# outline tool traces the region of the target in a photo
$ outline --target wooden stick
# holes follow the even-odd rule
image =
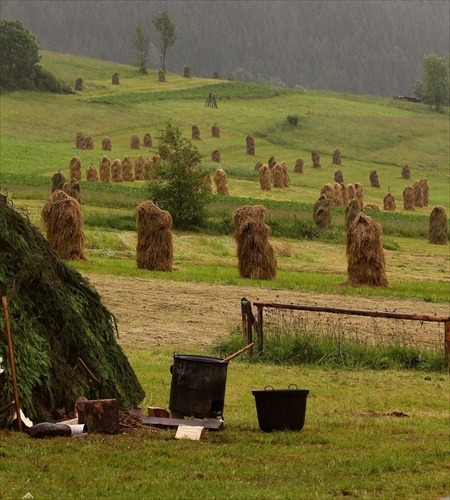
[[[240,350],[220,361],[222,362],[226,362],[236,357],[245,351],[253,347],[254,343],[252,342]]]
[[[13,401],[7,404],[7,405],[0,409],[0,414],[2,413],[12,406],[15,405],[15,401],[13,399]]]
[[[102,382],[94,375],[81,358],[79,356],[78,361],[78,362],[86,372],[89,377],[93,380],[98,387],[100,387],[102,386]]]
[[[13,391],[19,432],[22,432],[22,422],[20,408],[16,374],[13,347],[10,326],[8,310],[8,306],[7,297],[3,295],[2,299],[4,311],[5,319],[5,323],[7,338],[12,379],[13,387]]]

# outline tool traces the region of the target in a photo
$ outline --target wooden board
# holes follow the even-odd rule
[[[209,430],[219,430],[223,428],[224,424],[223,420],[216,419],[206,420],[198,420],[176,419],[170,418],[148,417],[142,417],[141,420],[144,425],[149,425],[157,427],[170,428],[175,428],[179,426],[185,426],[202,427]]]

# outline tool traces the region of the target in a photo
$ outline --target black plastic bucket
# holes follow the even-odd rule
[[[305,419],[307,397],[309,393],[309,389],[298,389],[293,383],[286,389],[275,389],[271,386],[266,386],[264,390],[252,390],[255,400],[259,426],[262,431],[269,432],[276,430],[300,430],[303,428]]]
[[[214,418],[223,416],[228,361],[224,362],[219,358],[206,356],[174,354],[174,362],[170,369],[172,376],[169,409],[185,416],[193,416],[197,418]]]

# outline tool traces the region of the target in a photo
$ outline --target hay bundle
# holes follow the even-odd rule
[[[357,198],[355,186],[352,184],[348,184],[347,187],[348,198],[349,200],[350,201],[354,199],[356,200]]]
[[[342,191],[342,187],[340,183],[335,182],[333,185],[334,192],[333,203],[336,206],[344,206],[343,199]]]
[[[334,178],[335,182],[342,183],[344,182],[343,174],[341,170],[337,170],[334,174]]]
[[[361,207],[356,199],[351,199],[345,209],[345,227],[347,231],[349,231],[348,230],[358,214],[362,211]]]
[[[382,233],[381,225],[370,217],[361,212],[355,219],[347,231],[347,243],[346,250],[348,266],[347,269],[348,279],[347,283],[356,286],[364,285],[369,286],[377,286],[388,287],[388,282],[385,269],[385,260],[381,237]]]
[[[226,173],[223,169],[219,168],[215,171],[214,178],[214,182],[216,186],[216,190],[217,194],[226,196],[229,195],[229,191],[227,183],[227,175]]]
[[[364,207],[364,210],[368,210],[379,211],[381,210],[379,205],[376,203],[370,202],[372,203],[366,203]]]
[[[315,168],[321,168],[320,160],[320,156],[316,150],[313,150],[311,153],[312,160],[313,164],[312,167]]]
[[[338,183],[341,185],[342,205],[343,207],[347,206],[349,202],[349,196],[347,186],[346,186],[343,181],[342,183]]]
[[[270,178],[270,170],[268,166],[264,164],[260,168],[258,172],[258,177],[260,185],[261,190],[271,191],[272,190]]]
[[[410,167],[406,164],[402,166],[402,178],[408,180],[412,179],[411,178]]]
[[[81,203],[81,199],[80,186],[77,180],[73,178],[70,182],[64,184],[62,190],[63,191],[67,194],[73,198],[79,203]]]
[[[237,209],[233,214],[234,235],[237,245],[238,269],[241,277],[252,279],[261,279],[272,280],[276,278],[277,270],[277,262],[274,249],[269,242],[270,230],[269,226],[265,224],[265,208],[260,205],[255,206],[244,206]]]
[[[228,81],[234,81],[234,75],[231,73],[230,73],[227,78]]]
[[[92,136],[88,136],[84,138],[84,149],[87,150],[93,150],[94,148],[94,144]]]
[[[415,210],[415,198],[414,189],[410,186],[408,185],[404,187],[403,194],[403,206],[404,210],[416,211]]]
[[[375,171],[371,171],[369,178],[370,178],[371,187],[378,188],[380,188],[380,185],[378,176],[377,171],[373,170]]]
[[[130,148],[133,149],[140,149],[140,139],[138,135],[134,134],[133,134],[130,139]]]
[[[85,149],[84,144],[84,134],[81,132],[77,132],[76,135],[76,149],[81,149],[81,150]]]
[[[385,211],[394,211],[396,210],[396,206],[394,196],[389,192],[384,196],[383,201],[383,206]]]
[[[276,188],[284,188],[284,173],[283,168],[281,164],[277,162],[273,168],[272,169],[271,174],[272,172],[272,177],[273,187]]]
[[[143,143],[144,147],[152,148],[153,147],[153,143],[151,134],[150,133],[146,133],[143,138]]]
[[[122,163],[122,173],[123,181],[129,182],[134,180],[133,170],[133,166],[131,158],[127,155],[123,158]]]
[[[112,74],[112,83],[113,85],[117,85],[121,84],[119,82],[119,74],[116,72]]]
[[[80,77],[78,77],[75,82],[75,88],[74,86],[75,91],[82,91],[83,89],[83,79]]]
[[[303,173],[304,162],[302,158],[297,158],[296,161],[294,169],[295,174],[296,173]]]
[[[322,186],[320,193],[322,196],[322,194],[332,201],[334,200],[335,196],[335,191],[333,186],[331,183],[327,183]]]
[[[123,182],[123,167],[122,162],[120,159],[116,159],[112,162],[111,167],[111,182]]]
[[[362,208],[364,205],[364,190],[363,185],[355,181],[354,186],[356,193],[356,198]]]
[[[212,182],[211,175],[209,169],[207,169],[206,168],[205,173],[203,180],[202,187],[203,191],[207,192],[208,193],[212,193]]]
[[[191,78],[191,70],[189,66],[187,65],[185,65],[183,69],[183,76],[186,78]]]
[[[70,159],[69,166],[69,174],[71,179],[77,179],[77,180],[81,179],[81,161],[80,157],[76,156],[74,156]]]
[[[259,161],[258,160],[255,164],[254,169],[255,171],[259,172],[259,171],[263,164]]]
[[[102,139],[102,150],[107,151],[111,151],[112,147],[111,141],[110,137],[106,136]]]
[[[283,187],[285,188],[289,187],[289,179],[288,168],[285,162],[283,161],[282,160],[281,164],[283,176]]]
[[[84,260],[84,245],[85,237],[82,229],[83,223],[83,218],[80,204],[75,198],[60,190],[56,190],[49,198],[44,206],[41,214],[47,239],[53,250],[64,260]]]
[[[157,167],[161,165],[162,158],[161,157],[159,154],[156,154],[152,156],[152,160],[154,167]]]
[[[277,163],[274,156],[272,156],[268,159],[268,163],[267,164],[270,170],[272,170],[272,169],[276,164]]]
[[[111,181],[111,162],[109,158],[105,155],[104,155],[101,160],[99,166],[100,178],[100,182],[105,183],[110,183]]]
[[[51,179],[52,187],[51,186],[51,191],[52,193],[57,190],[61,190],[65,182],[65,177],[61,172],[60,170],[54,174]]]
[[[430,214],[429,223],[429,242],[434,244],[447,245],[448,243],[448,222],[446,213],[443,206],[435,206]]]
[[[161,82],[166,82],[166,78],[164,70],[160,69],[158,75],[158,81]]]
[[[335,149],[333,152],[333,155],[332,164],[337,165],[342,165],[341,158],[341,153],[339,149]],[[340,182],[342,181],[338,181],[336,182]]]
[[[152,158],[145,158],[144,167],[144,180],[148,180],[152,179],[154,170],[154,163]]]
[[[211,156],[211,161],[220,163],[221,159],[220,155],[220,151],[217,149],[216,149],[212,151]]]
[[[169,212],[162,210],[151,201],[147,201],[140,204],[137,208],[137,244],[136,248],[137,268],[144,269],[162,271],[173,271],[173,258],[172,227],[173,224],[172,217]]]
[[[200,130],[198,126],[199,125],[194,124],[193,126],[192,124],[192,139],[195,140],[201,140],[200,135]]]
[[[211,133],[212,137],[216,138],[220,138],[220,129],[216,122],[214,123],[211,129]]]
[[[136,181],[141,181],[145,180],[145,161],[146,161],[142,155],[138,155],[135,160],[134,165],[134,177]]]
[[[217,70],[214,70],[212,75],[212,79],[219,79],[219,74]]]
[[[424,201],[423,190],[419,180],[415,180],[413,184],[413,189],[415,202],[415,207],[416,207],[420,208],[424,206]]]
[[[252,135],[250,134],[249,133],[246,137],[246,153],[250,155],[254,155],[255,153],[255,141]]]
[[[420,181],[419,179],[419,184],[422,189],[423,193],[423,206],[425,207],[429,205],[429,190],[428,183],[427,179],[421,179]]]
[[[313,207],[313,221],[319,228],[323,230],[327,230],[331,229],[331,210],[332,200],[328,198],[322,193],[315,203]]]
[[[94,164],[91,164],[86,170],[86,180],[89,182],[98,182],[98,175],[97,170]]]

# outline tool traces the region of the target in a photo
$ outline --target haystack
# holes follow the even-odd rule
[[[219,74],[217,70],[214,70],[212,75],[212,79],[219,79]]]
[[[127,155],[123,158],[122,163],[122,173],[123,181],[127,182],[134,181],[133,168],[133,164],[131,158]]]
[[[342,185],[341,186],[342,204],[342,206],[346,207],[347,206],[349,202],[349,198],[348,189],[344,182],[338,184]]]
[[[261,190],[270,191],[272,190],[270,178],[270,170],[268,166],[264,164],[260,168],[258,172],[258,177],[260,185]]]
[[[378,188],[380,188],[379,178],[377,172],[377,171],[373,170],[375,171],[371,171],[369,178],[370,178],[371,187]]]
[[[65,178],[61,171],[60,170],[54,174],[51,179],[52,187],[51,186],[51,191],[52,193],[58,189],[61,190],[65,182]]]
[[[143,156],[142,155],[138,155],[135,160],[134,165],[134,177],[136,181],[141,181],[145,180],[145,160]]]
[[[212,181],[210,171],[211,170],[207,169],[206,168],[205,173],[203,180],[202,187],[203,191],[207,192],[208,193],[212,193]]]
[[[345,227],[347,231],[359,213],[361,213],[362,209],[357,200],[355,199],[351,199],[345,209]]]
[[[102,139],[102,150],[107,151],[111,151],[112,147],[112,145],[110,137],[106,136]]]
[[[420,208],[424,206],[424,201],[423,190],[419,180],[415,180],[413,184],[414,200],[415,207],[416,207]]]
[[[63,192],[67,194],[73,198],[79,203],[81,203],[81,195],[80,186],[77,180],[75,179],[71,179],[71,181],[64,184],[62,190]]]
[[[340,183],[336,182],[333,185],[334,192],[333,203],[336,206],[344,206],[343,200],[342,187]]]
[[[193,126],[192,124],[192,140],[201,140],[200,134],[200,130],[198,126],[199,125],[194,124]]]
[[[283,187],[285,188],[289,187],[289,179],[288,168],[285,162],[283,161],[282,160],[281,164],[283,176]]]
[[[355,186],[352,184],[348,184],[347,187],[348,198],[349,200],[350,201],[354,199],[356,200],[357,198]]]
[[[396,206],[394,196],[389,192],[384,196],[383,201],[383,206],[385,211],[394,211],[396,210]]]
[[[304,163],[302,158],[297,158],[296,161],[294,168],[294,172],[297,173],[303,173],[303,169]]]
[[[215,171],[214,178],[214,182],[216,186],[216,190],[217,194],[226,196],[229,195],[229,191],[227,183],[227,175],[226,173],[223,169],[219,168]]]
[[[211,133],[212,137],[216,138],[220,138],[220,129],[216,122],[214,123],[211,129]]]
[[[283,168],[281,164],[277,162],[273,168],[272,169],[271,174],[272,172],[272,177],[273,187],[276,188],[284,188],[284,173]]]
[[[80,149],[81,150],[85,149],[84,146],[84,134],[81,132],[77,132],[76,135],[76,149]]]
[[[246,154],[251,155],[255,155],[255,141],[252,135],[250,134],[249,133],[246,137]]]
[[[335,197],[335,191],[333,186],[331,183],[327,183],[323,185],[320,191],[321,196],[322,194],[326,196],[332,203]]]
[[[344,179],[343,174],[341,170],[337,170],[334,174],[334,178],[335,182],[342,183],[344,182]]]
[[[185,65],[183,69],[183,76],[186,78],[191,78],[191,70],[189,66],[187,65]]]
[[[144,147],[152,148],[153,147],[153,143],[151,134],[150,133],[146,133],[143,138],[143,143]]]
[[[220,151],[217,149],[216,149],[212,151],[211,156],[211,161],[219,163],[221,162]]]
[[[358,182],[355,182],[354,185],[356,192],[356,198],[362,208],[364,205],[364,190],[363,185]]]
[[[332,162],[332,164],[337,165],[342,165],[341,158],[341,153],[339,149],[334,149],[332,157],[333,157]],[[336,181],[339,182],[341,181]]]
[[[415,198],[414,189],[410,186],[408,185],[404,187],[403,194],[403,206],[404,210],[415,211]]]
[[[161,82],[166,82],[166,78],[164,70],[160,69],[158,75],[158,81]]]
[[[379,205],[377,203],[371,202],[370,203],[366,203],[364,207],[364,210],[380,211],[381,210]]]
[[[315,150],[314,149],[311,153],[312,160],[313,164],[312,167],[315,168],[321,168],[320,159],[320,157],[319,153]]]
[[[81,207],[78,201],[61,190],[56,190],[50,197],[44,206],[41,214],[47,239],[53,250],[58,254],[60,258],[67,260],[84,260],[84,245],[85,237],[82,229],[83,223],[83,219]]]
[[[406,164],[402,166],[402,178],[408,180],[412,179],[411,178],[410,167]]]
[[[444,207],[437,205],[439,206],[435,206],[430,214],[429,223],[429,242],[435,244],[444,245],[448,245],[448,221],[446,213]]]
[[[93,150],[94,148],[94,142],[92,136],[86,136],[84,139],[84,148],[82,149],[89,150]]]
[[[419,179],[419,184],[422,189],[423,193],[423,206],[425,207],[429,205],[429,188],[427,179],[421,179],[420,181]]]
[[[0,277],[0,294],[8,298],[8,311],[10,326],[13,337],[16,372],[19,386],[20,404],[23,413],[35,423],[52,421],[52,413],[58,408],[65,408],[67,413],[72,412],[77,398],[82,395],[88,399],[117,399],[122,410],[129,410],[143,401],[145,394],[130,364],[116,340],[117,326],[115,318],[104,305],[100,296],[84,276],[61,260],[38,229],[34,227],[24,213],[14,210],[9,203],[0,204],[0,225],[2,237],[0,248],[0,259],[2,266]],[[4,408],[14,399],[11,373],[9,366],[5,335],[0,338],[0,356],[4,361],[2,367],[5,371],[0,377],[0,408]],[[9,428],[14,411],[13,407],[0,413],[0,428]],[[97,387],[78,364],[80,357],[101,382],[101,387]],[[5,332],[5,316],[0,313],[0,331]]]
[[[231,73],[230,73],[227,78],[228,81],[234,81],[235,79],[233,74]]]
[[[101,160],[99,166],[100,178],[100,182],[105,183],[110,183],[111,181],[111,162],[109,158],[105,155],[104,155]]]
[[[269,242],[270,230],[269,226],[265,224],[265,208],[260,205],[255,206],[244,206],[237,209],[233,214],[234,235],[237,245],[238,269],[241,277],[252,279],[259,279],[272,280],[276,278],[277,270],[277,262],[274,249]]]
[[[262,162],[258,161],[255,163],[254,170],[258,172],[259,172],[260,168],[263,166]]]
[[[115,183],[116,182],[123,182],[123,167],[122,162],[120,159],[116,159],[112,162],[111,167],[111,182]]]
[[[75,91],[82,91],[83,89],[83,79],[80,77],[78,77],[75,82],[75,88],[74,86]]]
[[[119,79],[119,74],[116,72],[112,74],[112,84],[114,85],[118,85],[120,84]]]
[[[325,194],[321,194],[317,201],[314,203],[313,210],[313,221],[319,228],[323,230],[327,230],[331,229],[331,210],[332,200],[328,198]]]
[[[137,243],[136,250],[137,268],[160,271],[173,271],[173,255],[172,230],[173,223],[172,218],[169,212],[162,210],[151,201],[147,201],[140,204],[137,208]]]
[[[98,175],[97,170],[94,164],[91,164],[86,170],[86,180],[89,182],[98,182]]]
[[[71,179],[77,179],[77,180],[81,179],[81,161],[80,157],[77,156],[73,156],[70,160],[69,165],[69,175]]]
[[[130,139],[130,149],[135,149],[139,150],[140,148],[140,139],[138,135],[134,134],[133,134]]]
[[[274,156],[272,156],[268,159],[268,163],[267,164],[270,170],[276,165],[277,161],[276,161]]]
[[[144,180],[148,180],[152,179],[154,170],[154,163],[152,158],[145,158],[144,167]]]
[[[159,154],[156,154],[152,156],[152,161],[154,166],[157,167],[161,165],[162,158],[161,157]]]
[[[381,238],[382,234],[382,229],[380,224],[361,212],[355,219],[347,231],[347,243],[346,250],[348,266],[347,269],[348,279],[347,283],[354,286],[377,286],[388,287],[388,282],[386,274],[384,252]]]

